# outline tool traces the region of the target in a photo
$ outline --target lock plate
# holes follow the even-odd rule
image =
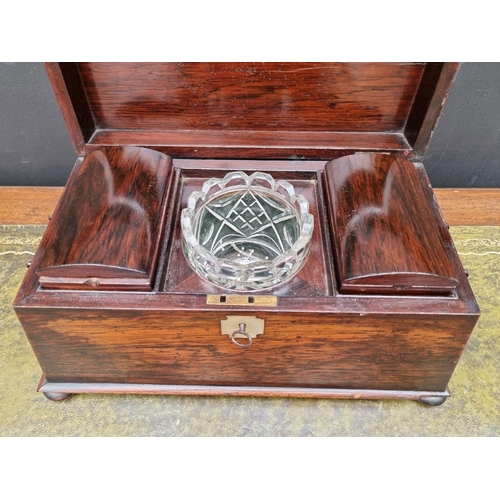
[[[277,306],[277,297],[273,295],[222,295],[208,294],[205,302],[209,305],[219,305],[224,306],[224,305],[253,306],[258,306],[273,307]]]
[[[265,320],[254,316],[227,316],[226,319],[220,321],[221,325],[221,334],[224,335],[232,336],[233,332],[239,330],[239,324],[245,324],[245,331],[249,337],[254,338],[264,333],[264,326]],[[245,338],[245,336],[240,334],[235,334],[235,338]]]

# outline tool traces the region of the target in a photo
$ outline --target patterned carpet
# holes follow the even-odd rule
[[[430,408],[411,401],[364,401],[261,398],[199,397],[124,395],[77,395],[61,403],[50,402],[35,390],[40,376],[40,369],[12,308],[12,302],[26,270],[26,261],[30,260],[44,231],[44,226],[0,226],[0,403],[0,436],[496,436],[500,435],[500,227],[452,227],[452,234],[482,311],[482,315],[449,385],[451,396],[441,407]]]

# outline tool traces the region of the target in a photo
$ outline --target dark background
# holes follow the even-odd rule
[[[33,185],[60,186],[65,184],[74,163],[76,156],[55,100],[42,63],[0,63],[0,185]],[[500,63],[462,63],[449,97],[424,159],[431,182],[434,187],[500,187]]]

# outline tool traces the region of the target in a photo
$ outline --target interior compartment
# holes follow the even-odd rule
[[[297,274],[280,284],[268,289],[242,292],[253,295],[266,294],[302,297],[327,296],[333,293],[332,280],[333,272],[330,254],[326,244],[323,225],[324,216],[323,209],[324,203],[317,172],[282,171],[278,169],[271,172],[275,179],[285,179],[293,185],[297,194],[302,194],[308,200],[310,213],[314,216],[315,226],[309,246],[309,253],[302,267]],[[188,263],[184,253],[180,217],[181,210],[186,207],[187,199],[192,192],[200,190],[205,181],[214,177],[224,177],[226,170],[203,170],[204,161],[198,161],[200,169],[191,169],[179,170],[175,199],[171,202],[175,209],[175,218],[171,227],[172,234],[166,237],[166,242],[162,251],[165,257],[163,265],[164,269],[160,280],[159,291],[172,293],[195,294],[232,294],[240,292],[233,290],[228,291],[199,276]],[[235,161],[232,170],[241,170],[243,165]],[[273,162],[277,168],[285,162]]]
[[[422,164],[416,163],[422,158],[459,65],[452,63],[47,63],[48,75],[79,158],[63,196],[13,304],[45,376],[39,389],[52,399],[61,399],[75,392],[105,392],[375,398],[411,398],[437,405],[447,397],[446,387],[480,312],[431,190]],[[248,173],[262,171],[294,183],[308,199],[316,222],[307,260],[299,273],[278,287],[253,294],[230,294],[196,275],[184,257],[179,216],[189,194],[209,178],[240,170]],[[249,350],[233,343],[220,326],[230,316],[249,316],[265,321],[265,329]],[[114,169],[108,155],[121,157]]]
[[[458,280],[438,227],[443,224],[435,215],[425,195],[420,177],[413,163],[389,154],[355,154],[329,162],[324,169],[330,209],[330,222],[340,293],[401,294],[450,294],[455,290]]]
[[[44,288],[59,289],[150,290],[156,266],[164,215],[165,196],[171,171],[171,159],[167,155],[143,148],[131,147],[112,147],[98,150],[88,154],[80,165],[75,168],[42,243],[44,253],[37,270],[40,283]]]

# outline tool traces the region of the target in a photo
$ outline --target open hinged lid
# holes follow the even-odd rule
[[[80,156],[102,146],[147,146],[176,157],[201,158],[331,159],[358,151],[386,151],[417,160],[422,158],[458,68],[458,63],[47,63],[46,68],[77,152]]]
[[[41,246],[44,252],[36,271],[42,287],[55,289],[152,290],[173,175],[171,158],[244,159],[289,159],[328,160],[325,171],[328,198],[327,216],[330,222],[339,288],[342,293],[385,293],[450,294],[458,284],[436,218],[414,164],[407,160],[421,159],[459,65],[452,63],[181,63],[47,63],[47,70],[78,154],[85,156],[77,163]],[[271,170],[280,162],[268,162]]]

